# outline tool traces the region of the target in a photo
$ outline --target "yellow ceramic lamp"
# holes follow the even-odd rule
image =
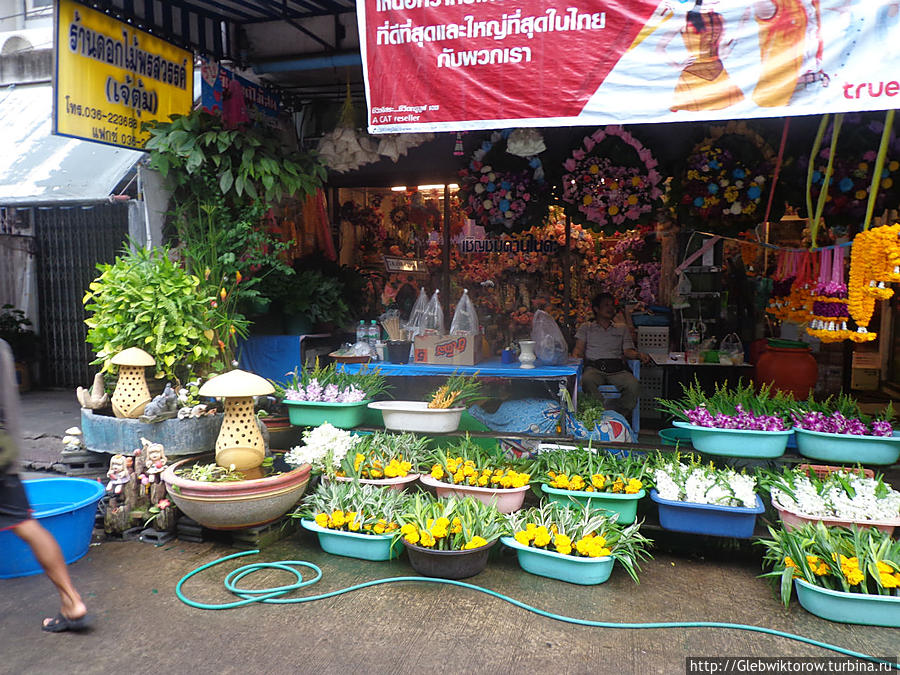
[[[265,456],[265,444],[254,411],[254,396],[270,394],[274,392],[273,386],[263,378],[242,370],[236,369],[211,379],[199,389],[199,395],[225,398],[225,411],[222,426],[216,442],[216,463],[220,466],[229,468],[232,464],[237,471],[246,471],[260,466]]]
[[[155,359],[149,354],[140,348],[132,347],[121,352],[111,359],[111,363],[118,366],[118,381],[111,400],[114,414],[118,418],[138,418],[143,412],[145,407],[152,400],[145,378],[145,368],[155,365]]]

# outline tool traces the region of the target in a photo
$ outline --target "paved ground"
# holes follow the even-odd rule
[[[194,610],[178,600],[173,589],[180,578],[195,568],[236,551],[225,544],[174,542],[158,548],[148,544],[111,542],[96,536],[87,556],[71,566],[72,575],[96,617],[95,629],[85,634],[50,634],[39,631],[40,618],[55,613],[53,586],[42,576],[0,580],[0,673],[99,673],[143,671],[210,673],[393,673],[434,672],[637,673],[684,673],[687,656],[831,656],[831,652],[778,637],[728,629],[624,630],[575,626],[536,615],[501,601],[466,589],[415,583],[388,584],[308,604],[251,606],[221,611]],[[520,572],[513,557],[497,554],[486,571],[469,581],[547,610],[569,616],[613,622],[714,621],[750,624],[794,633],[862,652],[896,657],[900,651],[900,630],[831,623],[814,617],[794,603],[788,611],[775,598],[766,581],[758,578],[760,561],[745,548],[700,551],[700,540],[686,536],[669,540],[667,548],[646,564],[638,586],[618,568],[608,582],[596,587],[573,586]],[[247,560],[306,560],[321,566],[325,576],[308,594],[323,592],[374,579],[413,574],[405,559],[388,563],[374,563],[325,555],[309,535],[292,535]],[[77,422],[77,406],[60,392],[41,392],[25,395],[25,428],[32,437],[24,455],[30,466],[53,465],[64,428]],[[233,599],[221,584],[226,573],[244,561],[231,561],[190,580],[185,589],[194,600],[215,603]],[[289,583],[289,574],[272,570],[244,580],[249,588]]]

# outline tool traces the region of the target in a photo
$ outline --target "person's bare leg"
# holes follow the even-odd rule
[[[59,592],[61,603],[61,614],[67,619],[73,620],[85,616],[87,609],[80,596],[73,585],[61,550],[55,538],[35,519],[29,519],[13,527],[13,531],[29,545],[35,557]],[[44,619],[45,625],[53,619]]]

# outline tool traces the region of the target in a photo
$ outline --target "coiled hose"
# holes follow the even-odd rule
[[[257,554],[260,550],[249,550],[226,556],[203,565],[185,575],[176,586],[176,596],[184,603],[197,609],[212,610],[230,609],[254,603],[285,604],[306,603],[337,596],[370,587],[399,582],[408,582],[451,585],[483,593],[540,616],[567,623],[585,626],[618,629],[722,628],[762,633],[807,644],[847,656],[887,666],[900,671],[900,664],[881,660],[872,656],[802,636],[764,627],[732,623],[695,621],[631,623],[607,622],[569,617],[537,608],[492,590],[455,580],[414,576],[383,578],[316,595],[297,598],[282,598],[287,594],[316,583],[322,576],[322,570],[311,562],[290,560],[247,564],[232,571],[224,579],[225,589],[243,599],[220,604],[201,603],[187,598],[182,591],[184,584],[192,577],[223,562],[244,556]],[[236,584],[245,577],[259,571],[272,569],[282,570],[294,574],[296,581],[290,584],[264,589],[242,589]],[[299,567],[314,571],[314,576],[304,581]]]

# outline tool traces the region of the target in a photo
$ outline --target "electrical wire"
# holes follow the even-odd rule
[[[383,578],[316,595],[297,598],[281,598],[287,594],[313,584],[322,579],[322,570],[316,565],[306,561],[286,561],[251,563],[233,570],[224,579],[225,589],[243,599],[219,604],[201,603],[187,598],[182,591],[184,585],[189,579],[202,572],[226,561],[249,555],[257,554],[260,550],[250,550],[229,555],[205,564],[183,576],[176,585],[175,592],[179,600],[194,608],[208,610],[231,609],[259,602],[271,604],[293,604],[306,603],[338,596],[366,588],[393,583],[418,583],[452,585],[488,595],[540,616],[567,623],[591,627],[618,629],[647,629],[714,628],[738,630],[761,633],[810,645],[851,657],[900,670],[900,663],[890,662],[865,654],[803,636],[764,627],[723,622],[692,621],[631,623],[627,622],[606,622],[570,617],[537,608],[495,591],[461,581],[437,578],[412,576]],[[296,582],[282,586],[260,589],[244,589],[236,586],[240,580],[256,572],[271,569],[281,570],[294,574]],[[298,567],[311,569],[315,573],[312,578],[304,580]]]

